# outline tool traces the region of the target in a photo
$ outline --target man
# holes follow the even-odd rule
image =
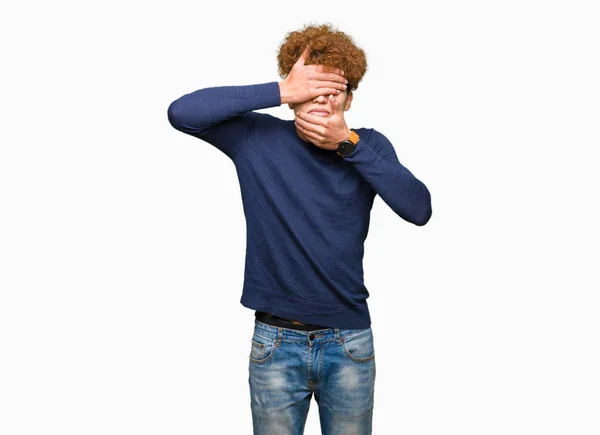
[[[420,226],[427,223],[432,213],[430,194],[426,186],[399,162],[393,146],[383,134],[372,128],[348,128],[343,113],[351,108],[353,93],[366,70],[366,57],[349,36],[323,25],[306,27],[301,31],[291,32],[282,44],[278,55],[279,71],[284,80],[252,85],[204,88],[183,96],[170,104],[168,118],[173,127],[215,146],[233,161],[239,178],[247,229],[246,261],[241,303],[255,312],[254,332],[250,342],[249,377],[254,434],[303,434],[313,392],[318,404],[322,434],[371,434],[375,376],[375,352],[371,322],[366,300],[369,295],[363,281],[362,261],[372,205],[377,194],[404,220]],[[255,110],[282,105],[287,103],[295,115],[295,121],[287,121]]]

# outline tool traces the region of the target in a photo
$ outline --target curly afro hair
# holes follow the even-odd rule
[[[281,44],[277,55],[279,75],[285,79],[294,65],[309,44],[311,53],[304,64],[317,64],[330,66],[342,69],[345,77],[348,81],[347,88],[348,93],[357,88],[367,70],[366,54],[363,50],[356,46],[352,38],[344,33],[335,29],[330,23],[320,25],[310,24],[306,25],[301,30],[289,32]]]

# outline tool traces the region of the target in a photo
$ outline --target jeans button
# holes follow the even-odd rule
[[[310,336],[307,338],[310,338],[308,339],[312,341],[315,337],[316,336],[312,333],[308,335]]]

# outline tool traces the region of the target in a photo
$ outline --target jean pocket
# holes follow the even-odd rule
[[[271,359],[275,350],[274,339],[263,336],[255,332],[251,340],[251,348],[249,357],[252,362],[259,363],[265,362],[270,359]]]
[[[343,347],[346,354],[349,358],[356,362],[366,362],[374,359],[375,355],[374,342],[372,330],[370,327],[357,333],[344,336]]]

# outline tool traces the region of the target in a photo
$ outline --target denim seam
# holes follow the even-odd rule
[[[361,358],[355,356],[351,354],[347,346],[346,337],[342,337],[342,342],[343,348],[347,356],[351,358],[353,361],[361,363],[363,362],[367,362],[375,358],[375,349],[373,352],[369,357]]]

